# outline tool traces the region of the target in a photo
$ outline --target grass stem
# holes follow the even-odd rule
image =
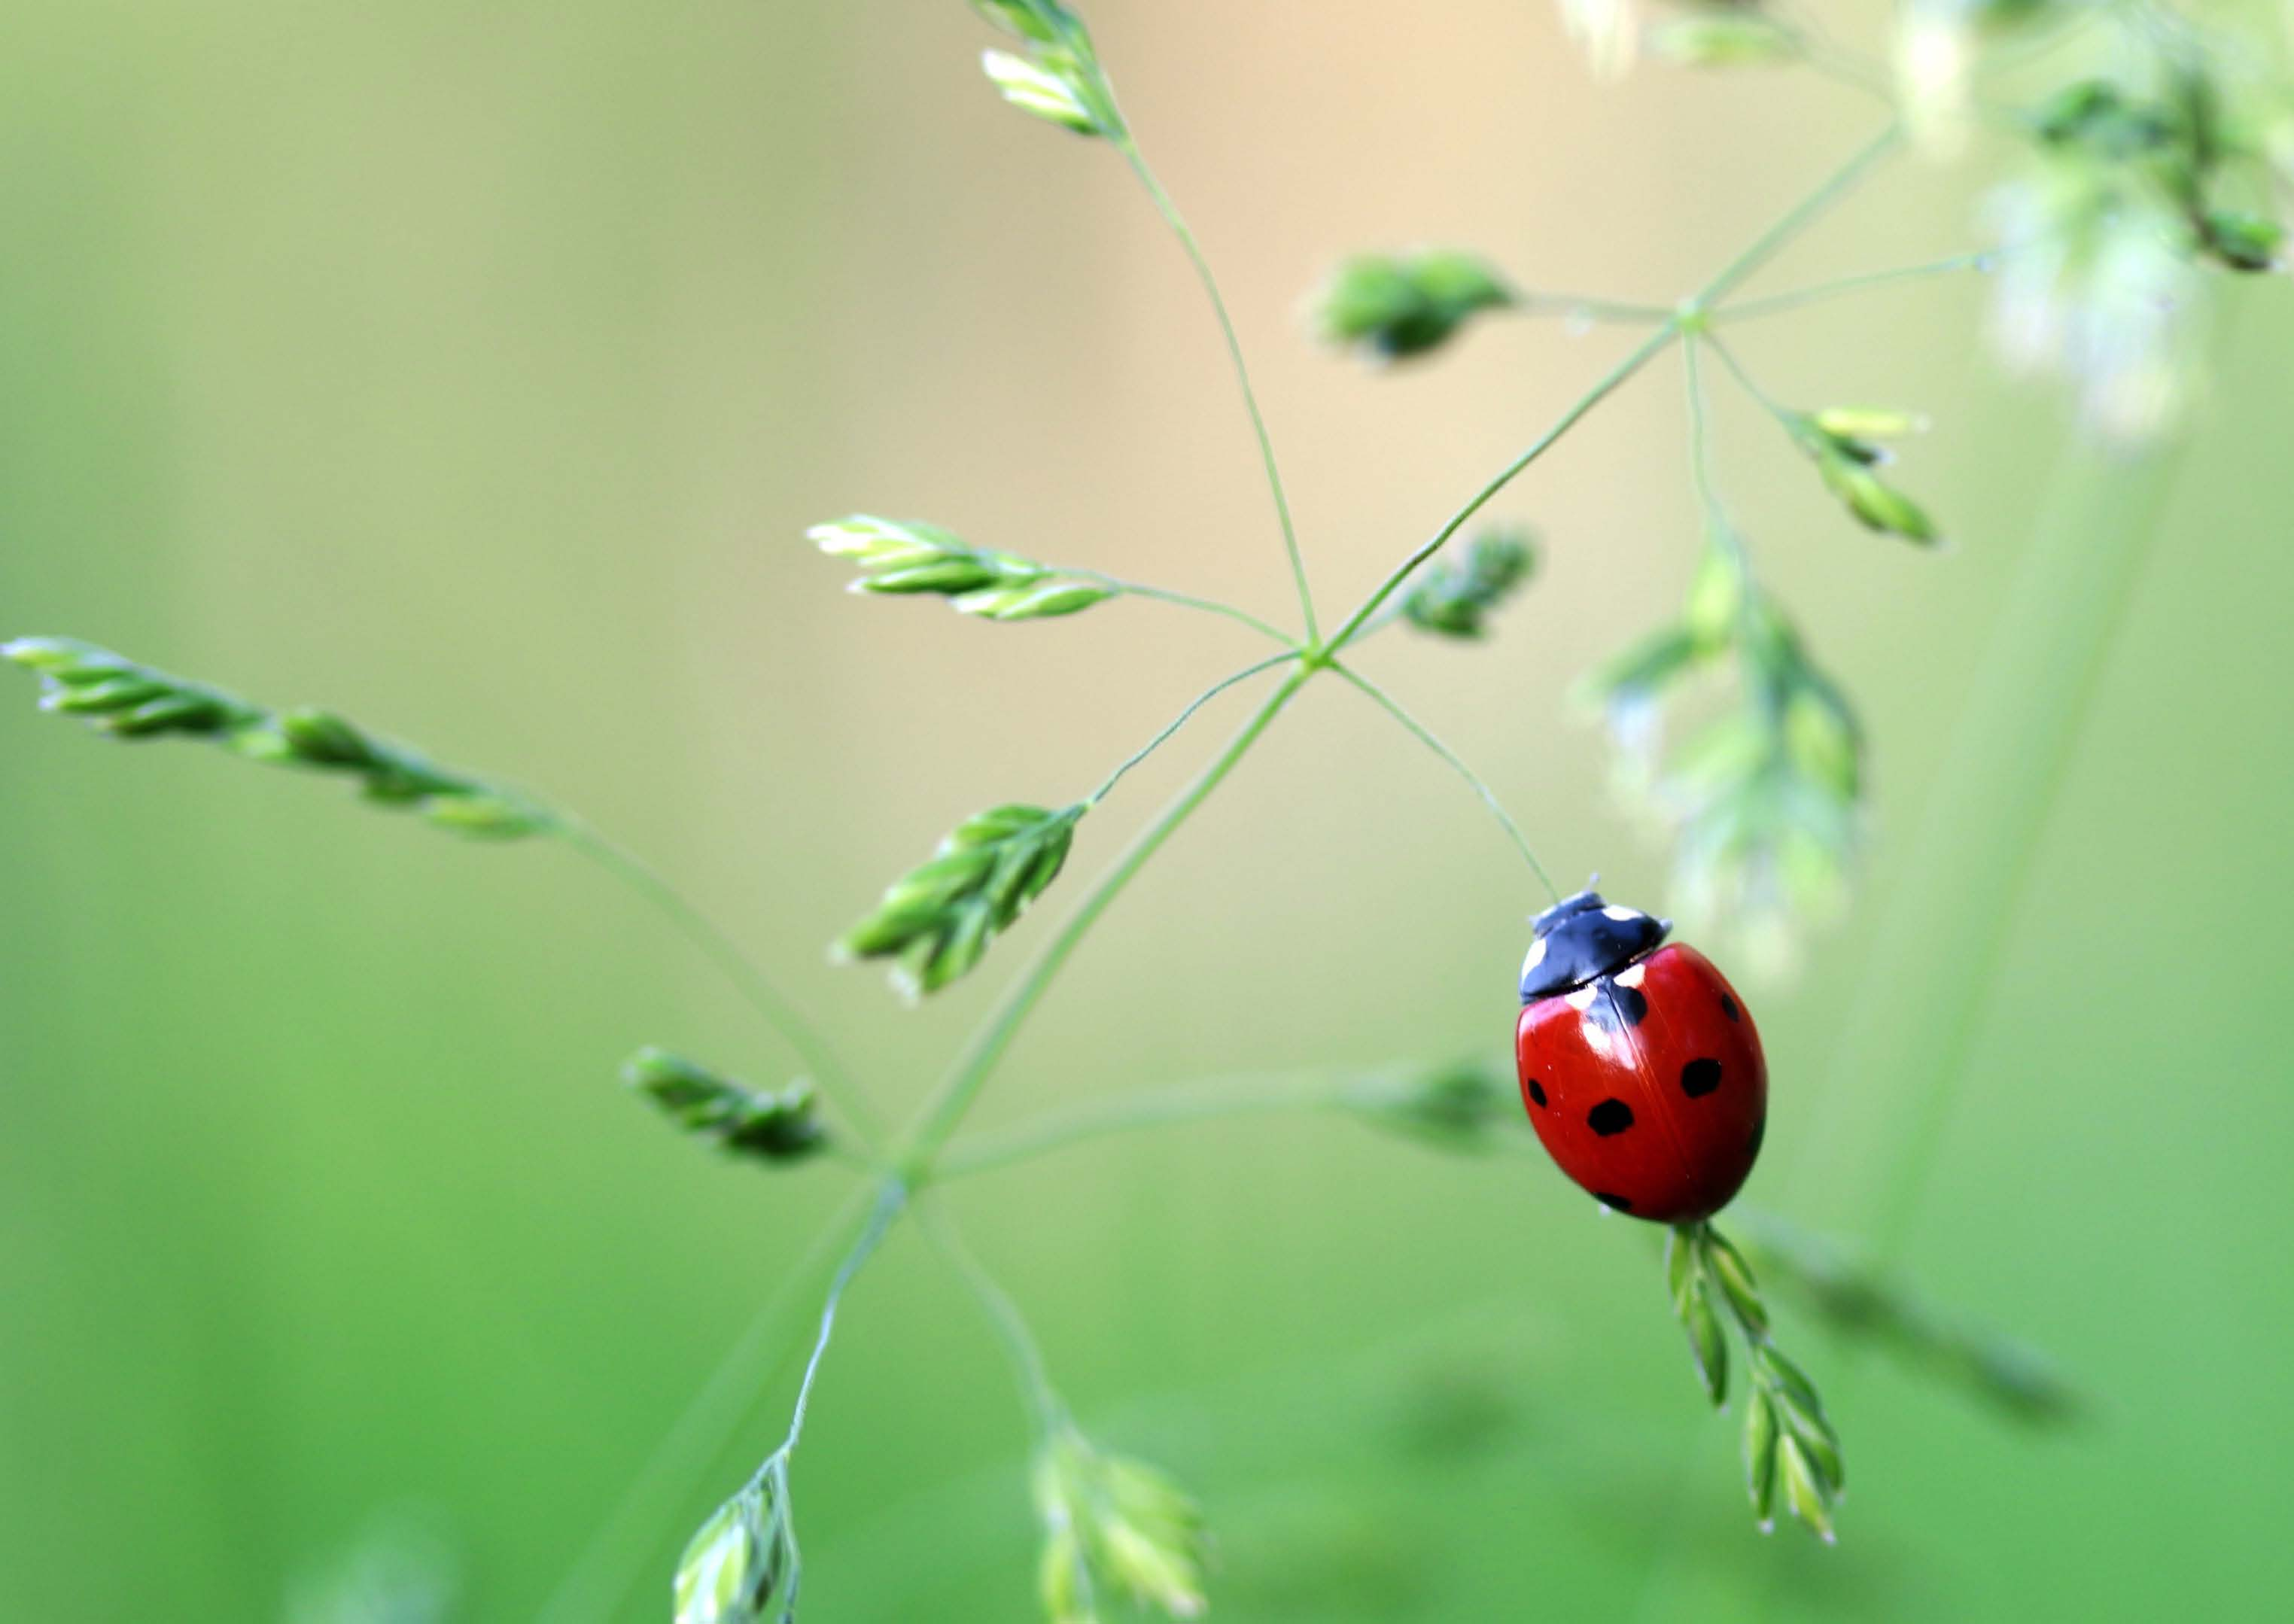
[[[639,894],[704,954],[765,1022],[794,1051],[822,1091],[840,1109],[864,1146],[875,1144],[883,1131],[852,1072],[820,1033],[726,931],[648,865],[580,819],[557,812],[559,832],[569,846]]]
[[[1965,271],[1989,272],[1997,264],[2000,256],[1995,251],[1971,251],[1923,263],[1836,279],[1761,297],[1722,304],[1711,313],[1714,324],[1733,323],[1799,310],[1821,302],[1901,282],[1924,280]]]
[[[1778,251],[1848,194],[1880,160],[1894,150],[1903,138],[1900,122],[1894,119],[1718,272],[1694,296],[1692,303],[1702,309],[1715,306]]]
[[[907,1190],[898,1178],[887,1178],[878,1185],[877,1197],[870,1219],[838,1269],[826,1297],[815,1344],[806,1365],[793,1407],[791,1423],[781,1451],[792,1456],[800,1441],[816,1380],[832,1339],[839,1307],[853,1279],[880,1245],[907,1204]]]
[[[861,1222],[872,1185],[858,1185],[779,1281],[658,1444],[628,1480],[629,1484],[537,1615],[541,1624],[601,1624],[623,1615],[623,1605],[699,1478],[761,1397],[760,1391],[801,1295],[827,1264],[838,1244]]]
[[[1216,614],[1244,625],[1293,650],[1301,646],[1295,638],[1267,621],[1236,606],[1217,600],[1144,584],[1095,571],[1082,569],[1062,569],[1058,573],[1097,582],[1122,594]]]
[[[1038,1441],[1050,1434],[1065,1417],[1065,1406],[1051,1384],[1041,1350],[1017,1304],[969,1249],[936,1202],[919,1199],[918,1211],[924,1234],[952,1264],[980,1303],[1009,1360]]]
[[[1566,409],[1551,426],[1464,503],[1434,535],[1402,561],[1347,618],[1325,646],[1328,654],[1338,655],[1358,636],[1379,608],[1499,493],[1598,405],[1671,343],[1678,332],[1678,322],[1667,321]]]
[[[1228,689],[1257,675],[1300,658],[1294,653],[1276,655],[1257,662],[1220,680],[1192,701],[1174,720],[1120,764],[1086,800],[1086,806],[1096,806],[1112,792],[1123,777],[1176,734],[1200,709]]]
[[[1283,480],[1240,339],[1210,265],[1190,226],[1146,162],[1135,142],[1126,136],[1115,143],[1189,258],[1206,293],[1221,330],[1257,441],[1264,471],[1277,515],[1309,645],[1321,640],[1315,608]]]
[[[1560,894],[1533,849],[1519,825],[1506,810],[1493,789],[1443,740],[1412,715],[1379,685],[1347,666],[1333,662],[1332,670],[1377,704],[1457,773],[1468,785],[1493,816],[1553,901],[1560,901]]]

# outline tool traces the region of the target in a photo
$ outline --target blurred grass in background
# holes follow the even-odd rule
[[[1250,646],[1232,627],[1125,604],[1077,624],[985,628],[929,605],[856,601],[799,532],[852,507],[934,516],[979,540],[1281,608],[1285,575],[1246,431],[1185,265],[1105,153],[1014,121],[972,71],[980,30],[956,4],[322,6],[112,3],[20,7],[0,68],[0,629],[70,631],[273,701],[317,700],[582,809],[701,896],[856,1051],[886,1101],[915,1100],[1015,960],[915,1014],[820,947],[956,817],[1000,800],[1073,796]],[[1852,1237],[1905,1216],[1902,1257],[1931,1293],[2054,1349],[2098,1396],[2086,1425],[2034,1440],[1845,1350],[1812,1345],[1854,1459],[1843,1547],[1753,1536],[1733,1480],[1733,1432],[1701,1411],[1641,1233],[1527,1160],[1444,1160],[1330,1121],[1257,1121],[1100,1145],[951,1192],[1094,1430],[1169,1464],[1208,1505],[1224,1619],[2252,1617],[2294,1579],[2282,1537],[2294,1295],[2278,1195],[2294,1132],[2282,1024],[2289,778],[2285,415],[2294,313],[2279,284],[2243,290],[2192,444],[2116,470],[2067,447],[2057,401],[2005,383],[1972,341],[1983,292],[1973,280],[1900,288],[1745,329],[1741,351],[1786,399],[1916,404],[1939,420],[1914,462],[1957,548],[1927,557],[1850,528],[1769,424],[1723,393],[1720,475],[1772,579],[1865,710],[1879,772],[1874,858],[1850,926],[1762,1005],[1777,1115],[1750,1199]],[[450,1551],[467,1618],[531,1617],[842,1189],[829,1168],[773,1181],[696,1154],[614,1086],[619,1058],[657,1040],[764,1079],[784,1062],[683,943],[559,850],[473,849],[189,749],[124,756],[34,716],[28,683],[0,709],[0,1612],[17,1618],[266,1618],[382,1539]],[[1296,300],[1340,252],[1425,240],[1475,245],[1532,284],[1663,299],[1701,280],[1875,124],[1852,93],[1768,77],[1588,83],[1543,5],[1158,7],[1109,0],[1092,12],[1135,124],[1219,266],[1257,370],[1325,602],[1348,604],[1620,352],[1618,336],[1508,323],[1430,369],[1372,379],[1305,342]],[[1533,894],[1480,808],[1354,694],[1318,688],[1094,938],[989,1093],[981,1121],[1198,1073],[1499,1051]],[[1383,642],[1363,658],[1493,781],[1558,871],[1654,903],[1664,865],[1606,792],[1603,743],[1566,710],[1567,681],[1675,604],[1695,553],[1676,360],[1604,409],[1501,505],[1545,532],[1547,567],[1485,649]],[[799,1471],[810,1602],[826,1620],[1024,1617],[1032,1602],[1021,1416],[972,1303],[906,1234],[856,1286]],[[2028,548],[2051,525],[2139,552],[2115,636],[2058,729],[2021,740],[1980,673]],[[1932,256],[1974,240],[1964,176],[1901,163],[1769,275],[1768,287]],[[1922,1001],[1959,970],[1986,987],[1930,1179],[1907,1185],[1901,1151],[1939,1087]],[[663,1617],[669,1556],[778,1433],[787,1368],[684,1503],[619,1617]],[[1210,736],[1206,727],[1094,817],[1076,861],[1102,863]],[[1999,824],[2037,831],[2030,863],[1986,867]],[[1935,902],[1939,873],[2011,884]]]

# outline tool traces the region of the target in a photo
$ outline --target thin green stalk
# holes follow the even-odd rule
[[[1442,740],[1377,684],[1350,668],[1333,661],[1330,668],[1382,709],[1454,770],[1477,795],[1506,832],[1550,897],[1558,903],[1561,896],[1517,823],[1503,807],[1493,791]]]
[[[1297,652],[1273,656],[1255,663],[1220,680],[1190,702],[1171,723],[1118,767],[1084,804],[1094,808],[1110,794],[1124,776],[1176,734],[1200,709],[1230,688],[1258,674],[1302,657]]]
[[[1709,423],[1696,338],[1694,334],[1684,340],[1682,356],[1690,430],[1688,445],[1692,484],[1699,504],[1710,527],[1729,529],[1710,470]]]
[[[1134,1132],[1255,1115],[1357,1111],[1375,1114],[1392,1109],[1407,1080],[1388,1073],[1338,1074],[1319,1069],[1209,1077],[1089,1102],[954,1141],[933,1165],[935,1184],[1034,1162],[1078,1144]],[[1491,1143],[1538,1149],[1525,1119],[1516,1119],[1520,1133],[1500,1133]]]
[[[1900,123],[1894,119],[1751,245],[1726,264],[1692,297],[1691,305],[1701,308],[1715,305],[1778,250],[1852,190],[1871,167],[1899,144],[1902,134]]]
[[[1683,359],[1689,422],[1689,452],[1692,485],[1705,518],[1708,534],[1727,550],[1748,589],[1752,580],[1750,564],[1743,540],[1727,514],[1712,473],[1709,415],[1701,373],[1699,337],[1692,334],[1683,340]]]
[[[1566,294],[1517,289],[1514,291],[1511,309],[1525,315],[1558,317],[1566,321],[1582,321],[1624,325],[1662,325],[1672,321],[1677,313],[1669,306],[1622,301]]]
[[[897,1178],[888,1178],[880,1184],[875,1205],[867,1224],[840,1266],[826,1297],[816,1342],[807,1363],[793,1408],[791,1423],[780,1452],[793,1456],[801,1438],[813,1390],[834,1333],[835,1320],[842,1299],[855,1276],[877,1248],[907,1204],[907,1188]]]
[[[1669,344],[1679,331],[1678,321],[1669,321],[1562,413],[1557,422],[1464,504],[1428,540],[1419,547],[1371,592],[1331,637],[1325,647],[1333,657],[1348,646],[1378,609],[1513,480],[1550,449],[1582,418]]]
[[[1348,640],[1348,651],[1358,651],[1366,641],[1406,618],[1404,605],[1390,601]]]
[[[1093,570],[1061,568],[1060,574],[1094,581],[1127,595],[1213,613],[1244,625],[1292,649],[1300,646],[1296,638],[1265,621],[1236,606],[1216,600],[1140,583]]]
[[[1707,334],[1703,340],[1747,395],[1765,410],[1798,442],[1805,431],[1798,416],[1776,400],[1762,387],[1729,346],[1716,335]]]
[[[1723,304],[1712,310],[1710,320],[1715,324],[1752,320],[1800,309],[1817,303],[1884,286],[1966,271],[1988,272],[1996,266],[2000,255],[1994,251],[1970,251],[1924,263],[1844,277],[1761,297]]]
[[[1240,340],[1212,270],[1190,227],[1146,163],[1136,144],[1127,134],[1115,143],[1191,260],[1219,324],[1257,439],[1266,480],[1277,513],[1309,644],[1320,641],[1316,613],[1293,518],[1269,433],[1252,383]]]
[[[1065,1419],[1065,1407],[1050,1381],[1041,1350],[1015,1303],[964,1244],[937,1203],[919,1198],[918,1209],[923,1232],[956,1270],[980,1304],[1011,1363],[1038,1443]]]
[[[1080,1142],[1147,1127],[1179,1125],[1239,1115],[1333,1108],[1342,1106],[1357,1083],[1322,1069],[1209,1078],[1099,1100],[956,1141],[936,1162],[933,1177],[940,1181],[967,1177],[1029,1161]]]
[[[925,1106],[894,1160],[915,1183],[924,1181],[935,1155],[956,1126],[1024,1021],[1093,924],[1153,855],[1217,787],[1254,745],[1313,674],[1314,667],[1302,664],[1278,687],[1224,751],[1134,843],[1102,878],[1021,977],[1005,995]]]
[[[872,1186],[859,1184],[790,1268],[649,1457],[631,1475],[621,1498],[582,1550],[538,1616],[543,1624],[597,1624],[617,1616],[692,1485],[723,1449],[741,1416],[758,1400],[763,1373],[798,1300],[843,1238],[858,1223]]]
[[[703,953],[773,1030],[795,1052],[824,1093],[835,1103],[864,1145],[875,1144],[883,1131],[854,1076],[826,1040],[770,979],[718,925],[641,859],[572,815],[559,813],[559,830],[570,846],[646,898]]]

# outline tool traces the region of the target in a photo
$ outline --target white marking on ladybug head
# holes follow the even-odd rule
[[[1541,965],[1546,956],[1548,949],[1548,939],[1542,936],[1535,938],[1528,950],[1523,964],[1523,976],[1525,978]]]
[[[1604,907],[1602,911],[1604,916],[1611,921],[1622,923],[1630,923],[1646,917],[1640,911],[1620,905],[1612,905]]]
[[[1638,988],[1642,983],[1646,967],[1644,963],[1636,963],[1614,977],[1616,985],[1629,988]]]

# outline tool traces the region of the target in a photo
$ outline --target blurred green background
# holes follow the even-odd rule
[[[69,631],[274,702],[317,701],[580,808],[701,897],[859,1058],[884,1102],[917,1099],[1046,922],[923,1013],[820,949],[958,816],[999,800],[1072,797],[1253,647],[1234,628],[1143,604],[1021,629],[851,597],[799,532],[851,508],[933,517],[983,541],[1284,610],[1285,576],[1245,427],[1187,268],[1108,154],[1010,115],[972,71],[983,31],[956,3],[35,4],[13,8],[0,72],[0,632]],[[1083,1421],[1198,1490],[1221,1537],[1215,1609],[1229,1620],[2259,1616],[2293,1584],[2287,1221],[2288,728],[2290,297],[2247,288],[2217,333],[2216,383],[2186,446],[2117,467],[2071,447],[2054,394],[2006,382],[1977,343],[1981,287],[1923,283],[1745,329],[1742,351],[1787,400],[1908,402],[1938,418],[1905,473],[1957,544],[1926,556],[1849,527],[1770,425],[1721,391],[1720,475],[1773,581],[1861,703],[1875,744],[1875,846],[1855,912],[1796,981],[1763,990],[1776,1117],[1750,1199],[1845,1237],[1891,1239],[1927,1291],[2054,1350],[2096,1398],[2083,1425],[2032,1437],[1794,1320],[1853,1459],[1842,1547],[1753,1533],[1735,1477],[1733,1430],[1699,1405],[1642,1232],[1527,1158],[1446,1159],[1334,1121],[1259,1121],[1105,1143],[951,1192],[980,1251],[1025,1304]],[[769,1179],[699,1154],[619,1090],[617,1060],[653,1041],[771,1080],[786,1060],[679,938],[561,849],[473,847],[189,747],[128,753],[37,717],[17,678],[0,714],[0,1615],[262,1620],[398,1542],[445,1552],[465,1619],[534,1617],[850,1181],[830,1166]],[[1698,282],[1876,124],[1855,93],[1786,77],[1588,79],[1543,4],[1162,6],[1105,0],[1091,11],[1136,128],[1220,267],[1261,384],[1325,603],[1345,606],[1622,352],[1622,336],[1510,322],[1428,369],[1373,378],[1306,342],[1297,298],[1339,252],[1430,240],[1478,246],[1531,283],[1663,299]],[[1202,1073],[1501,1052],[1533,893],[1483,812],[1402,734],[1337,684],[1318,686],[1093,937],[982,1103],[980,1122]],[[1383,639],[1363,660],[1483,768],[1561,873],[1655,904],[1665,857],[1611,797],[1601,738],[1566,705],[1569,679],[1674,605],[1694,556],[1677,360],[1665,359],[1504,500],[1548,537],[1547,568],[1485,649]],[[810,1618],[1010,1620],[1033,1609],[1022,1417],[973,1305],[907,1233],[855,1286],[797,1471]],[[1980,172],[1900,163],[1769,274],[1771,288],[1965,247]],[[794,1373],[785,1360],[645,1545],[631,1594],[578,1594],[568,1617],[662,1618],[676,1547],[779,1434]],[[1083,832],[1078,873],[1097,868],[1233,719],[1226,710],[1143,771]]]

